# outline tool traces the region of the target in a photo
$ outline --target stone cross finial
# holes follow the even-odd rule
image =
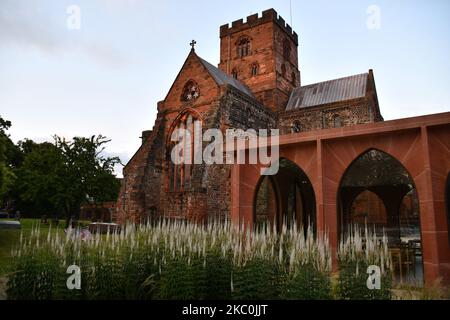
[[[194,49],[196,42],[197,41],[193,40],[190,42],[190,46],[193,48],[190,50],[195,50],[195,47]]]

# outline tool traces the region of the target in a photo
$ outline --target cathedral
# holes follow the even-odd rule
[[[208,219],[229,219],[231,210],[231,166],[227,164],[194,164],[174,165],[169,154],[173,146],[171,136],[176,128],[193,128],[195,123],[201,123],[201,129],[218,128],[224,131],[229,128],[244,129],[278,129],[282,135],[384,121],[379,109],[373,71],[313,84],[302,85],[298,59],[298,36],[275,10],[270,9],[258,14],[248,16],[245,21],[240,19],[220,27],[220,61],[217,67],[200,57],[195,50],[195,40],[191,44],[192,48],[163,101],[158,102],[156,119],[152,129],[142,132],[142,144],[123,170],[123,182],[117,203],[116,218],[120,223],[127,220],[140,221],[161,216],[204,221]],[[257,205],[271,206],[259,197]]]

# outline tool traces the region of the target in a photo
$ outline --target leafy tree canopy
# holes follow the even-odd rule
[[[101,203],[105,201],[115,201],[120,187],[120,183],[113,173],[114,166],[121,161],[118,157],[104,157],[105,146],[110,140],[101,135],[88,137],[76,137],[71,140],[67,140],[58,136],[54,136],[54,143],[47,142],[38,144],[30,140],[19,141],[19,147],[23,155],[23,160],[16,172],[18,178],[15,187],[15,194],[21,203],[37,213],[51,215],[63,215],[68,219],[73,216],[78,216],[81,204],[91,199],[96,203]]]

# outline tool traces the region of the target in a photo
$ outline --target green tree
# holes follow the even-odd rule
[[[113,173],[115,164],[120,163],[119,157],[104,157],[105,146],[110,140],[101,135],[96,136],[94,135],[89,138],[83,137],[76,137],[71,141],[67,141],[59,137],[55,136],[56,144],[63,154],[67,168],[66,177],[67,184],[66,189],[70,198],[65,203],[66,208],[65,211],[67,217],[79,215],[80,205],[89,198],[98,204],[108,201],[115,201],[118,195],[120,183]]]
[[[14,153],[14,145],[6,132],[11,126],[11,122],[3,119],[0,115],[0,204],[2,204],[6,194],[10,189],[14,182],[15,176],[12,170],[11,162],[11,158]]]
[[[54,137],[54,143],[45,143],[37,144],[28,139],[19,143],[24,157],[23,161],[17,171],[18,180],[14,193],[19,196],[22,203],[39,214],[58,215],[62,213],[68,222],[72,216],[78,217],[81,204],[86,202],[88,198],[93,198],[96,203],[116,200],[120,186],[119,182],[113,173],[115,164],[120,162],[118,157],[104,157],[105,144],[111,141],[100,135],[88,138],[76,137],[69,141],[57,136]]]
[[[68,196],[64,187],[66,183],[66,176],[65,178],[66,167],[62,153],[54,144],[46,142],[39,144],[35,143],[30,151],[25,154],[24,159],[20,167],[15,170],[17,178],[13,193],[19,207],[27,212],[40,215],[46,214],[49,215],[57,215],[63,208],[64,199]]]

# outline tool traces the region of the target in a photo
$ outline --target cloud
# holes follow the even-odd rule
[[[23,49],[27,49],[31,48],[36,49],[45,54],[51,54],[55,55],[69,53],[73,53],[88,57],[97,63],[110,67],[120,67],[128,64],[130,60],[125,57],[123,53],[107,43],[86,41],[80,37],[78,41],[68,41],[71,39],[63,34],[56,32],[60,30],[67,32],[66,28],[58,25],[48,15],[43,15],[39,8],[33,6],[33,2],[27,1],[26,4],[21,1],[1,0],[0,11],[0,47],[6,47],[11,46]]]

